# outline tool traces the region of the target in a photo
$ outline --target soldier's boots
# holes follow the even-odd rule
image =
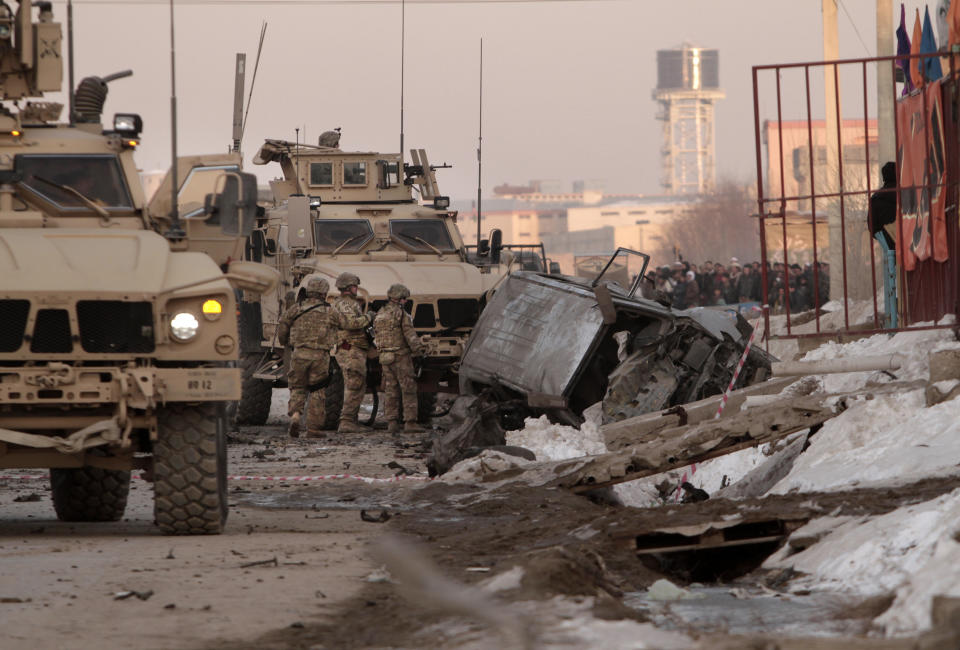
[[[293,413],[290,417],[290,422],[288,430],[290,437],[295,438],[300,438],[300,413]]]
[[[388,424],[388,430],[387,428],[388,433],[393,434],[399,434],[401,431],[401,427],[399,422],[395,420],[390,420]]]
[[[341,434],[348,433],[368,433],[372,432],[372,429],[355,421],[347,420],[340,420],[337,433]]]
[[[404,433],[425,433],[427,430],[415,421],[410,422],[406,422],[404,426]]]

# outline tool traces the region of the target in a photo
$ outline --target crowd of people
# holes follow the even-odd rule
[[[746,303],[759,303],[763,300],[762,269],[759,261],[743,264],[734,256],[727,265],[707,261],[698,266],[688,261],[679,261],[658,268],[653,278],[653,287],[668,298],[674,309],[685,309],[698,306],[731,305]],[[813,264],[790,264],[789,268],[780,262],[767,262],[768,299],[772,313],[785,313],[788,300],[790,311],[794,313],[812,309],[816,301],[820,307],[829,300],[829,264],[818,261],[816,271]]]

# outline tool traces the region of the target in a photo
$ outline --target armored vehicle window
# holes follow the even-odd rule
[[[359,186],[367,184],[366,166],[366,162],[343,162],[343,184],[346,186]]]
[[[443,221],[439,219],[394,219],[390,221],[390,234],[399,240],[402,245],[413,249],[419,252],[434,252],[433,247],[442,251],[451,251],[455,249],[449,233]]]
[[[373,231],[368,220],[355,219],[357,220],[318,220],[314,222],[317,251],[329,253],[341,246],[340,253],[358,253],[373,236]]]
[[[333,185],[333,163],[329,162],[310,163],[310,180],[309,184],[312,186],[329,186]]]
[[[23,185],[31,192],[61,209],[90,211],[89,207],[76,195],[63,187],[69,187],[99,205],[108,208],[132,208],[132,201],[116,156],[110,155],[16,155],[15,160],[15,170],[21,174]]]
[[[219,165],[217,166],[195,167],[191,169],[186,178],[181,185],[178,194],[178,203],[182,208],[191,203],[199,203],[201,206],[185,213],[181,210],[181,217],[186,218],[200,217],[207,220],[202,205],[207,194],[223,190],[223,183],[220,179],[224,172],[240,172],[238,165]],[[208,221],[208,223],[220,223],[218,215]]]

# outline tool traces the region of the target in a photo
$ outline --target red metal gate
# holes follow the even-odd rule
[[[958,93],[956,56],[944,61],[948,73],[938,82],[942,141],[933,142],[929,123],[922,124],[926,140],[922,160],[912,162],[922,170],[922,182],[901,186],[905,133],[901,133],[900,120],[895,118],[897,185],[896,249],[899,292],[899,326],[896,330],[882,328],[877,292],[877,259],[868,233],[866,247],[862,246],[862,231],[870,232],[865,219],[870,197],[880,186],[876,120],[870,120],[870,70],[875,66],[889,66],[895,71],[899,61],[911,60],[920,64],[940,54],[921,55],[753,66],[753,87],[764,328],[769,333],[771,309],[782,309],[787,319],[783,338],[818,336],[851,329],[851,284],[865,285],[872,301],[873,328],[855,322],[864,333],[952,326],[926,323],[957,312],[960,305],[960,229],[957,222],[958,138]],[[945,202],[945,235],[947,259],[938,263],[931,257],[919,261],[911,271],[905,270],[902,204],[907,191],[924,198],[929,215],[932,196]],[[824,212],[834,219],[833,235],[839,234],[839,241],[830,241],[832,256],[842,267],[834,288],[843,290],[832,298],[842,300],[843,328],[831,330],[822,329],[820,307],[824,302],[824,258],[821,244]],[[791,293],[790,260],[800,254],[811,260],[815,331],[803,334],[793,332],[795,317],[791,312]],[[814,120],[812,109],[812,85],[832,71],[836,121],[835,132],[828,133],[826,120]],[[799,119],[784,119],[784,94],[799,96],[806,114]],[[787,231],[810,232],[810,250],[798,251]],[[761,121],[761,97],[775,96],[775,118]],[[855,120],[841,119],[841,99],[848,103],[863,102]],[[929,115],[928,94],[922,88],[911,95],[915,105],[922,99],[924,120]],[[900,84],[894,83],[894,99],[899,113],[907,108],[899,99]],[[784,265],[782,272],[767,267],[772,257]],[[938,179],[931,172],[935,164],[946,170]],[[771,235],[782,237],[782,246],[770,246]],[[797,85],[784,84],[786,76],[801,77]],[[767,149],[767,169],[764,173],[764,143]],[[785,164],[785,148],[794,147]],[[761,85],[772,74],[772,87]]]

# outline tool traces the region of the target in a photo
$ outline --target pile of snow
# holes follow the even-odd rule
[[[790,556],[790,546],[784,546],[764,563],[765,568],[792,568],[807,575],[793,582],[793,590],[803,588],[837,591],[867,596],[889,593],[897,589],[897,598],[892,607],[874,622],[884,626],[887,634],[912,633],[930,626],[930,605],[934,594],[960,595],[960,583],[956,579],[955,569],[960,561],[960,545],[954,540],[960,529],[960,489],[926,502],[898,509],[884,515],[871,518],[855,518],[844,521],[809,548]],[[823,528],[816,520],[807,527]],[[805,534],[803,528],[795,534]]]
[[[578,429],[570,426],[551,423],[545,415],[538,418],[526,418],[523,429],[506,433],[506,444],[527,448],[534,453],[538,461],[562,460],[606,453],[607,449],[604,438],[595,422],[587,421]]]
[[[840,344],[830,341],[807,353],[801,360],[811,361],[897,354],[903,358],[903,363],[900,369],[892,372],[899,381],[909,381],[929,378],[929,352],[950,349],[960,349],[960,345],[950,329],[905,332],[899,332],[892,336],[885,334],[879,334],[845,344]],[[840,392],[856,390],[863,387],[871,378],[880,379],[874,371],[867,372],[839,373],[823,376],[824,390],[828,392]]]
[[[819,432],[810,438],[810,446],[796,460],[789,474],[772,488],[771,493],[781,494],[793,491],[820,491],[866,485],[916,481],[928,477],[960,473],[960,400],[952,400],[927,408],[923,390],[914,390],[905,393],[882,395],[870,400],[859,400],[838,416],[827,421]]]

